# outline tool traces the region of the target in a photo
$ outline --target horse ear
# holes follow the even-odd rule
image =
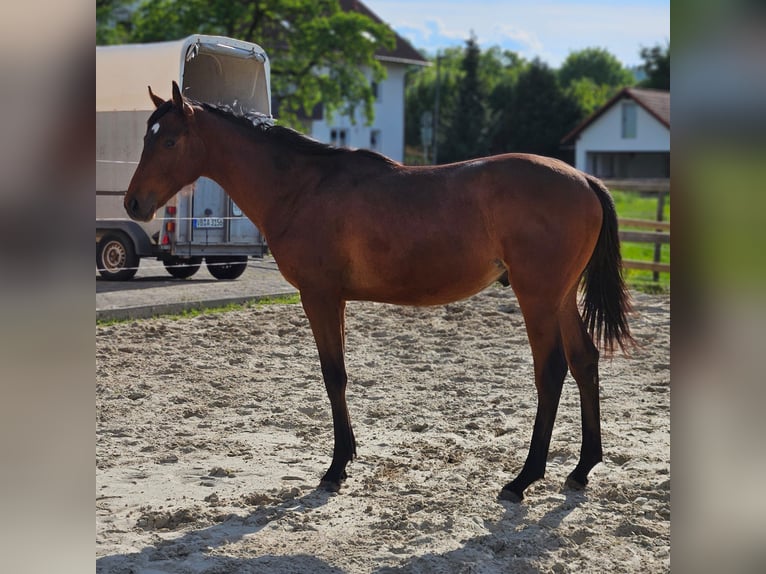
[[[163,99],[159,97],[152,92],[151,86],[148,86],[149,95],[153,102],[156,108],[158,108],[164,103],[165,103]]]
[[[174,80],[172,83],[172,96],[173,102],[175,106],[183,111],[186,116],[192,116],[194,112],[191,106],[184,99],[182,95],[179,86]]]

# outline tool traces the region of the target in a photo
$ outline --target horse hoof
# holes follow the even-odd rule
[[[341,487],[340,482],[329,480],[324,480],[320,481],[319,488],[326,491],[331,492],[339,492]]]
[[[583,482],[580,481],[570,476],[566,480],[564,485],[565,489],[580,491],[585,489],[587,484],[587,479]]]
[[[523,499],[523,494],[519,494],[509,489],[503,488],[498,495],[498,499],[503,500],[509,501],[515,503],[520,503]]]

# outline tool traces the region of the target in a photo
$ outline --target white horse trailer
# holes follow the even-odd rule
[[[241,211],[218,184],[204,177],[179,192],[148,224],[130,221],[123,207],[123,199],[141,154],[147,119],[154,109],[147,86],[160,96],[170,98],[171,81],[177,81],[185,96],[202,102],[227,105],[243,112],[254,111],[271,116],[269,60],[264,50],[255,44],[221,36],[193,35],[180,41],[96,47],[96,214],[97,268],[103,279],[127,280],[136,274],[140,258],[151,257],[161,261],[172,276],[183,278],[193,275],[204,260],[211,274],[220,279],[233,279],[244,273],[248,257],[262,257],[266,250],[265,240],[257,228]]]

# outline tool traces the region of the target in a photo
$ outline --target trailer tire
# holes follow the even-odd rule
[[[139,258],[136,254],[133,242],[127,235],[118,231],[106,233],[96,245],[96,260],[97,270],[103,279],[113,281],[121,281],[130,279],[138,272]]]
[[[247,268],[248,256],[210,256],[206,258],[206,265],[211,275],[220,280],[232,280],[241,276]]]
[[[169,274],[175,278],[184,279],[191,277],[198,271],[202,262],[202,257],[194,257],[184,258],[176,256],[170,256],[162,260],[164,265]]]

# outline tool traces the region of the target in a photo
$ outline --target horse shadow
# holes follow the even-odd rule
[[[260,573],[309,572],[320,574],[343,574],[342,570],[310,555],[261,555],[256,557],[240,558],[214,555],[216,549],[258,532],[272,522],[280,519],[289,513],[305,513],[325,505],[335,493],[318,488],[298,498],[286,492],[279,500],[262,506],[247,516],[230,516],[222,522],[209,527],[188,532],[177,538],[162,540],[137,552],[102,556],[96,560],[96,574],[129,574],[138,573],[153,574],[199,572],[256,572]]]
[[[560,531],[559,527],[564,519],[576,508],[588,499],[583,491],[562,490],[566,498],[539,519],[528,518],[528,504],[500,501],[506,512],[498,519],[484,524],[489,533],[464,540],[458,549],[442,553],[428,553],[412,557],[407,563],[397,566],[388,566],[375,569],[371,574],[419,574],[424,573],[467,574],[507,572],[522,573],[546,573],[551,571],[550,565],[541,565],[541,559],[560,546],[571,544]]]
[[[247,517],[231,517],[223,522],[200,530],[194,530],[174,539],[163,540],[138,552],[104,556],[96,560],[96,574],[163,574],[187,572],[210,572],[274,574],[289,572],[299,574],[345,574],[342,569],[314,556],[306,554],[280,555],[269,554],[243,558],[215,555],[215,549],[237,541],[260,530],[291,512],[305,513],[325,505],[334,494],[322,489],[316,489],[300,497],[284,495],[282,500],[259,508]],[[506,511],[498,520],[484,522],[489,533],[464,540],[458,549],[441,553],[430,553],[414,556],[404,564],[374,568],[370,574],[446,573],[462,574],[500,571],[527,573],[548,572],[551,568],[539,566],[540,558],[566,543],[558,528],[567,515],[588,499],[583,492],[563,491],[565,499],[539,519],[529,519],[527,505],[500,501]]]

